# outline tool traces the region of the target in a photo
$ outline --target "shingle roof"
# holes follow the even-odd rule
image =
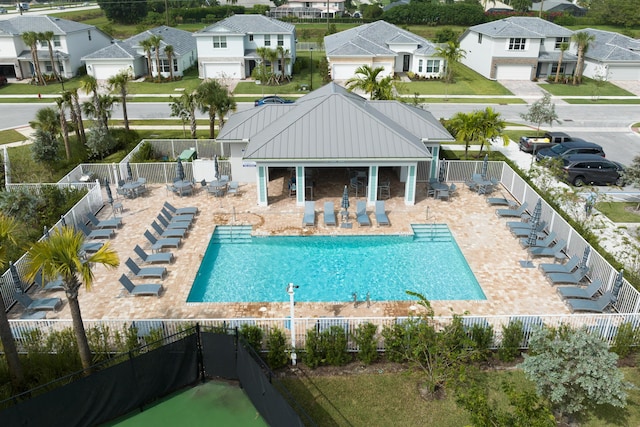
[[[328,36],[324,38],[326,55],[330,57],[334,56],[350,56],[365,55],[369,56],[384,55],[396,56],[397,54],[388,48],[390,43],[414,43],[418,45],[418,50],[430,51],[429,49],[435,50],[435,45],[427,40],[412,33],[395,26],[384,21],[377,21],[372,23],[363,25]]]
[[[570,37],[573,33],[572,31],[543,19],[535,17],[509,17],[503,19],[477,25],[471,27],[466,31],[471,31],[496,38],[507,38],[511,37],[532,38],[561,37]]]
[[[91,59],[134,59],[140,56],[136,51],[125,43],[120,41],[117,41],[112,44],[95,52],[89,54],[83,57],[82,56],[82,60]]]
[[[589,44],[585,57],[599,61],[615,61],[640,62],[640,41],[620,34],[606,31],[588,28],[580,31],[585,31],[594,36],[595,40]]]
[[[17,35],[30,31],[35,32],[42,32],[51,31],[56,35],[63,35],[74,32],[85,30],[96,29],[94,26],[54,17],[33,15],[19,16],[6,20],[0,21],[0,34]]]
[[[196,33],[196,34],[209,33],[216,33],[245,34],[249,33],[260,34],[289,34],[295,32],[295,26],[291,24],[280,21],[276,19],[267,17],[262,15],[249,14],[247,15],[234,15],[213,24]]]
[[[266,105],[232,115],[219,133],[217,140],[249,140],[244,158],[254,160],[320,160],[335,159],[339,160],[358,159],[422,159],[430,157],[430,152],[425,148],[423,140],[437,141],[453,141],[452,137],[429,112],[397,101],[369,101],[333,83],[329,84],[301,98],[293,104]]]

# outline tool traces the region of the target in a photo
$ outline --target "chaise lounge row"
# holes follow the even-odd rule
[[[358,201],[356,205],[356,220],[360,226],[370,226],[371,222],[366,211],[366,201]],[[305,204],[305,209],[302,222],[302,226],[315,226],[315,201],[307,201]],[[390,225],[389,219],[385,210],[385,202],[381,200],[376,201],[375,209],[376,221],[378,225]],[[333,202],[325,202],[324,207],[324,222],[325,226],[333,226],[337,225],[335,211]]]

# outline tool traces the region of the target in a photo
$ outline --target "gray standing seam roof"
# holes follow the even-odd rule
[[[573,31],[540,18],[534,17],[509,17],[503,19],[477,25],[470,27],[467,31],[471,31],[496,38],[509,38],[513,37],[528,38],[565,37],[570,37],[573,33]]]
[[[239,34],[246,34],[250,33],[259,34],[289,34],[295,32],[295,26],[291,24],[261,15],[251,14],[246,15],[234,15],[213,24],[196,33],[219,33],[224,34],[224,32]]]
[[[621,34],[612,32],[588,28],[580,31],[587,32],[595,37],[595,41],[591,42],[587,51],[584,57],[600,61],[640,62],[640,41]]]

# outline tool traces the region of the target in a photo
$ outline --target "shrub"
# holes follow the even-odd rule
[[[410,338],[417,335],[417,325],[420,319],[410,318],[408,320],[402,323],[396,323],[390,326],[385,326],[382,331],[382,335],[385,340],[385,355],[388,360],[392,362],[402,363],[408,361],[407,357],[410,347]]]
[[[502,340],[501,345],[498,351],[498,359],[504,362],[511,362],[519,355],[523,334],[523,326],[521,321],[517,320],[509,323],[508,325],[502,327]]]
[[[617,354],[621,358],[623,358],[635,351],[638,343],[638,334],[630,323],[626,322],[621,325],[618,329],[613,346],[611,347],[611,351]]]
[[[347,351],[347,333],[343,327],[339,326],[331,326],[329,330],[321,332],[321,344],[323,344],[326,350],[326,361],[329,365],[340,366],[349,362],[349,355]]]
[[[267,336],[267,345],[268,351],[266,359],[269,365],[272,369],[276,369],[287,366],[289,360],[287,351],[286,350],[286,338],[284,332],[277,328],[275,328],[269,332]]]
[[[147,141],[140,146],[139,150],[134,153],[131,158],[131,162],[136,163],[141,163],[146,161],[155,160],[155,151],[153,146],[154,145]]]
[[[323,349],[321,343],[320,334],[314,329],[308,329],[306,336],[304,363],[311,368],[315,368],[323,363],[324,359]]]
[[[239,333],[256,352],[262,352],[262,346],[263,330],[258,326],[244,323],[239,329]]]
[[[475,353],[474,358],[477,360],[487,360],[491,354],[490,349],[493,342],[494,333],[492,325],[485,325],[476,323],[471,327],[469,331]]]
[[[359,325],[356,330],[354,338],[357,345],[358,345],[359,349],[357,356],[359,360],[368,365],[375,361],[378,358],[376,333],[377,331],[377,326],[368,322]]]

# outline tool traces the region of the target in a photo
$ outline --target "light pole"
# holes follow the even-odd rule
[[[287,287],[287,292],[290,297],[290,320],[291,342],[291,359],[292,365],[296,365],[297,360],[296,347],[295,323],[294,312],[294,304],[295,306],[294,295],[295,289],[299,287],[293,284],[294,283],[289,283]]]
[[[311,58],[310,65],[310,91],[313,90],[313,47],[310,47],[310,60]]]

